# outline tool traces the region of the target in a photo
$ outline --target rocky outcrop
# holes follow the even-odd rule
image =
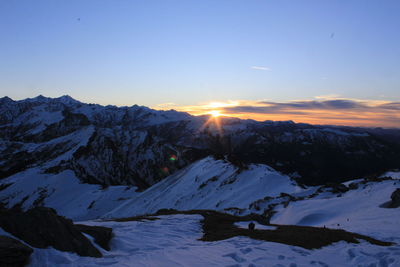
[[[104,249],[109,251],[110,249],[109,243],[112,238],[113,234],[112,233],[112,228],[105,227],[99,226],[91,226],[79,224],[75,224],[75,228],[80,231],[89,235],[93,237],[95,242],[101,247]]]
[[[391,208],[396,208],[400,207],[400,188],[397,188],[391,195],[391,205],[390,203]]]
[[[385,208],[399,208],[400,206],[400,188],[397,188],[391,195],[391,200],[380,205],[380,207]]]
[[[32,246],[38,248],[46,248],[50,246],[58,250],[65,251],[74,252],[81,256],[101,257],[102,255],[92,244],[74,225],[71,220],[65,218],[57,215],[53,209],[39,207],[23,212],[15,209],[11,210],[4,209],[0,210],[0,227]]]
[[[33,250],[19,241],[13,238],[5,236],[0,235],[0,267],[20,267],[24,266],[29,262],[29,258]]]

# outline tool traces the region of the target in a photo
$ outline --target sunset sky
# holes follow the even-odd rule
[[[14,99],[21,99],[42,94],[51,98],[67,94],[83,102],[129,106],[135,104],[161,109],[175,109],[196,114],[211,113],[260,120],[289,120],[321,124],[400,127],[400,1],[396,0],[196,0],[107,0],[54,0],[42,1],[0,0],[0,97],[8,96]]]

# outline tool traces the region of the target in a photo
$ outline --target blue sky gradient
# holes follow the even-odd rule
[[[35,96],[41,94],[53,97],[68,94],[82,101],[102,104],[155,106],[166,102],[178,105],[192,105],[213,101],[223,101],[240,99],[253,100],[287,101],[309,99],[322,95],[332,95],[353,99],[398,101],[400,97],[400,1],[396,0],[295,0],[211,0],[193,1],[175,0],[141,1],[103,0],[67,1],[56,0],[20,1],[4,1],[0,2],[0,93],[18,99]]]

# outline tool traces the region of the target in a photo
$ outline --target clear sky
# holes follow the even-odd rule
[[[400,99],[400,0],[169,0],[78,0],[34,0],[0,0],[0,95],[20,99],[41,94],[54,97],[66,94],[85,102],[119,105],[142,105],[161,108],[173,108],[195,112],[196,106],[203,107],[217,101],[222,104],[217,108],[236,105],[257,106],[264,102],[279,104],[300,101],[348,100],[371,107],[384,104],[394,108],[388,116],[395,120],[390,125],[400,124],[400,118],[396,113]],[[235,108],[220,110],[230,115],[246,114],[258,119],[275,119],[269,109],[240,112]],[[279,119],[290,119],[293,114],[283,113]],[[308,121],[304,118],[296,121]]]

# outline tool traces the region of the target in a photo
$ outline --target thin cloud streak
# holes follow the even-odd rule
[[[261,66],[251,66],[251,69],[258,70],[266,71],[270,71],[271,69],[267,67]]]
[[[261,121],[268,120],[291,120],[298,122],[317,124],[328,124],[373,127],[400,127],[400,102],[396,102],[372,100],[362,100],[339,98],[341,99],[325,98],[320,97],[320,100],[306,100],[285,102],[261,101],[249,101],[243,100],[205,103],[191,106],[180,106],[168,107],[180,111],[184,111],[196,115],[210,114],[213,111],[218,111],[225,116],[236,117],[244,119],[252,119]]]
[[[313,97],[316,99],[323,100],[330,100],[339,99],[340,97],[340,95],[336,94],[329,94],[327,95],[322,95]]]

